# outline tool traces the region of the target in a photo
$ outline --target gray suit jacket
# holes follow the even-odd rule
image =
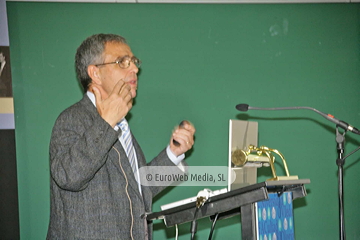
[[[47,239],[130,239],[131,209],[134,220],[133,233],[134,239],[145,239],[145,226],[143,216],[145,212],[151,212],[152,198],[166,187],[142,187],[142,196],[139,189],[124,149],[118,139],[119,132],[115,131],[108,123],[103,120],[90,100],[85,93],[82,100],[62,112],[56,121],[52,134],[50,145],[51,197],[51,207],[50,220]],[[168,157],[165,149],[147,165],[143,152],[133,136],[133,142],[137,155],[139,167],[146,166],[175,166]],[[149,223],[148,227],[149,239],[152,238],[152,227]]]

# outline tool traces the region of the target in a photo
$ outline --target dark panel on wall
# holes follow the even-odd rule
[[[9,46],[0,46],[0,97],[13,97],[12,93],[11,74]]]
[[[0,130],[0,239],[5,240],[11,240],[20,239],[19,226],[18,196],[17,187],[17,173],[16,164],[15,141],[15,130]]]

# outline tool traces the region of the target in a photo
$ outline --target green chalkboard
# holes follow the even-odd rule
[[[167,145],[173,127],[185,118],[191,120],[197,128],[195,148],[187,159],[189,166],[226,166],[228,162],[228,137],[229,119],[257,121],[259,125],[259,144],[280,150],[287,160],[291,174],[310,179],[312,183],[307,186],[308,196],[294,202],[295,234],[297,239],[336,239],[339,233],[335,125],[313,112],[305,110],[273,112],[250,111],[242,114],[235,109],[235,104],[244,103],[260,107],[308,106],[329,113],[360,128],[360,4],[119,4],[7,2],[15,114],[20,222],[21,239],[45,239],[49,217],[49,159],[48,150],[51,130],[55,120],[61,111],[81,98],[82,93],[76,80],[74,68],[74,56],[77,46],[87,37],[95,33],[116,33],[126,37],[133,51],[143,62],[140,75],[138,95],[131,113],[130,124],[147,157],[151,158]],[[345,222],[348,239],[359,239],[360,208],[358,202],[360,198],[359,188],[360,156],[358,152],[346,160],[344,178]],[[174,187],[155,199],[153,210],[159,211],[161,205],[196,195],[204,187]],[[214,239],[240,239],[241,233],[239,216],[217,222]],[[155,221],[154,226],[154,239],[174,239],[175,228],[166,228],[162,221]],[[347,154],[360,145],[359,136],[347,132],[345,146]],[[199,221],[197,239],[207,239],[211,224],[206,218]],[[190,239],[189,224],[179,225],[179,239]],[[263,181],[271,176],[270,168],[263,168],[258,170],[258,181]]]

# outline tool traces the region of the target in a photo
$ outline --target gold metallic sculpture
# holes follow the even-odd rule
[[[286,161],[284,157],[278,150],[269,148],[265,146],[261,146],[258,148],[252,145],[250,145],[246,151],[241,149],[237,149],[233,151],[231,156],[232,162],[235,166],[243,166],[247,163],[256,163],[260,164],[264,166],[270,166],[273,174],[273,178],[267,180],[269,181],[288,180],[294,180],[298,179],[298,176],[290,176]],[[271,153],[276,153],[282,160],[286,174],[286,176],[277,176],[276,173],[275,166],[274,168],[275,156]],[[252,152],[256,152],[256,154],[251,154]],[[266,155],[266,157],[263,156]]]

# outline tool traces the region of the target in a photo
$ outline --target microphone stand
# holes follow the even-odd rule
[[[343,167],[345,163],[344,152],[344,148],[345,136],[346,130],[342,135],[339,131],[339,127],[337,124],[336,129],[336,135],[337,149],[338,157],[336,161],[336,163],[338,166],[338,182],[339,202],[339,210],[340,238],[341,240],[345,240],[346,238],[345,229],[344,216],[344,212],[343,191]]]
[[[311,110],[319,114],[328,120],[336,124],[336,136],[338,159],[337,157],[336,163],[338,166],[338,181],[339,209],[340,231],[340,240],[346,240],[344,217],[344,210],[343,191],[344,193],[343,186],[343,167],[345,163],[345,159],[360,149],[360,147],[348,155],[344,157],[344,147],[345,135],[348,130],[356,134],[360,135],[360,130],[354,127],[343,121],[337,119],[330,114],[326,114],[317,110],[313,108],[307,107],[293,107],[271,108],[266,108],[252,107],[247,104],[236,104],[236,109],[240,111],[247,111],[252,109],[255,110],[285,110],[306,109]],[[341,128],[345,131],[341,134],[339,128]]]

